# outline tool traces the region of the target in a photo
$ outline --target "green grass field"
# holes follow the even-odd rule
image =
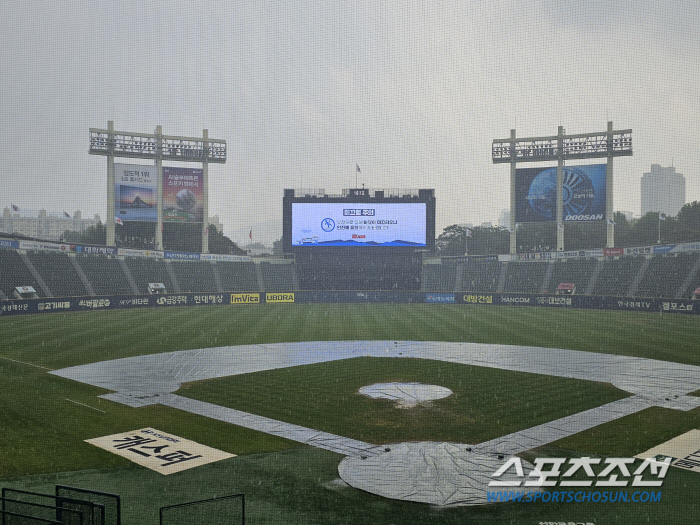
[[[661,503],[645,504],[500,504],[474,508],[445,509],[384,499],[349,488],[338,481],[337,466],[342,456],[161,406],[134,409],[96,397],[105,391],[48,374],[48,370],[124,357],[215,346],[319,340],[437,340],[529,345],[637,356],[700,366],[700,321],[693,316],[456,305],[241,305],[228,307],[204,307],[41,315],[1,319],[0,362],[0,486],[47,491],[59,483],[122,494],[124,525],[156,524],[159,506],[241,492],[245,493],[249,523],[379,524],[536,523],[547,521],[606,523],[697,523],[700,518],[700,474],[672,468],[665,479]],[[610,385],[575,380],[426,361],[362,358],[232,377],[184,385],[179,394],[371,442],[383,443],[419,439],[478,442],[627,396]],[[700,408],[687,412],[653,408],[586,431],[525,454],[527,458],[586,455],[631,456],[700,425]],[[239,455],[234,458],[165,477],[82,441],[148,426]],[[372,401],[356,394],[357,388],[376,381],[421,381],[451,388],[455,395],[415,409],[400,410],[383,401]]]

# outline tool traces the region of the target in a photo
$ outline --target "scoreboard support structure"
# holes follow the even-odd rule
[[[106,230],[106,246],[115,246],[115,157],[149,159],[155,161],[157,182],[157,218],[155,232],[155,249],[160,250],[164,249],[162,238],[163,226],[163,160],[172,161],[202,163],[203,203],[202,242],[202,253],[208,253],[208,163],[226,163],[226,141],[209,138],[207,129],[203,130],[202,137],[167,136],[162,133],[162,127],[157,125],[154,134],[115,131],[113,121],[108,121],[107,129],[90,128],[90,141],[89,154],[107,156],[107,218],[105,222]]]
[[[515,255],[517,250],[516,233],[516,166],[518,162],[538,162],[557,161],[556,194],[557,251],[564,251],[563,188],[563,174],[565,161],[599,158],[606,158],[606,190],[605,219],[607,223],[606,234],[606,248],[614,248],[613,195],[613,157],[633,155],[632,146],[631,129],[621,130],[613,130],[613,123],[609,120],[606,132],[566,135],[563,127],[559,126],[557,136],[517,138],[513,128],[508,139],[494,139],[492,145],[492,163],[510,163],[510,254]]]

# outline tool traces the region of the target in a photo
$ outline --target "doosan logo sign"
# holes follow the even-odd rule
[[[603,220],[603,214],[597,214],[587,215],[583,214],[581,215],[567,215],[565,219],[567,221],[586,221]]]

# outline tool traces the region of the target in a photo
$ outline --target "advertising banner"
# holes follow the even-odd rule
[[[70,250],[76,253],[91,254],[113,255],[117,255],[117,248],[115,247],[102,246],[92,245],[70,245]]]
[[[606,164],[581,166],[568,166],[563,168],[563,212],[562,221],[593,221],[605,219],[606,196],[605,192],[606,176]],[[516,223],[533,222],[556,221],[557,199],[557,167],[550,168],[525,168],[516,170]]]
[[[40,241],[30,241],[20,240],[18,243],[20,249],[29,250],[47,251],[54,252],[66,252],[70,251],[70,245],[66,244],[46,242]]]
[[[200,260],[201,254],[192,252],[182,252],[164,251],[163,253],[165,259],[182,260]]]
[[[203,170],[194,168],[168,167],[163,167],[163,222],[203,223],[204,202],[203,181]]]
[[[136,257],[157,258],[164,258],[164,251],[143,250],[126,248],[118,248],[117,253],[122,256]]]
[[[604,256],[620,256],[624,254],[624,249],[622,248],[604,248],[603,251]]]
[[[8,248],[12,249],[12,248],[16,249],[19,248],[19,242],[5,239],[0,239],[0,248]]]
[[[455,303],[455,295],[452,293],[426,293],[425,298],[425,303],[437,303],[450,304]]]
[[[670,251],[675,253],[692,252],[696,252],[700,251],[700,243],[685,243],[683,244],[678,244]]]
[[[426,203],[320,203],[292,203],[292,246],[329,246],[386,247],[426,247]]]
[[[231,304],[260,304],[260,293],[232,293],[231,296]]]
[[[265,298],[265,303],[295,303],[295,293],[266,293]]]
[[[157,222],[157,174],[156,167],[152,165],[136,165],[115,163],[115,216],[122,221],[134,221]]]
[[[222,254],[208,254],[202,253],[200,256],[200,260],[207,261],[215,261],[238,262],[248,262],[252,260],[249,256],[232,255]]]
[[[664,254],[672,252],[676,245],[664,245],[660,246],[654,246],[653,249],[653,253],[658,254]]]

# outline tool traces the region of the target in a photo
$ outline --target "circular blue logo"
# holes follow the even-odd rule
[[[326,218],[322,220],[321,226],[324,232],[329,232],[333,231],[335,227],[335,223],[333,219],[329,218]]]

